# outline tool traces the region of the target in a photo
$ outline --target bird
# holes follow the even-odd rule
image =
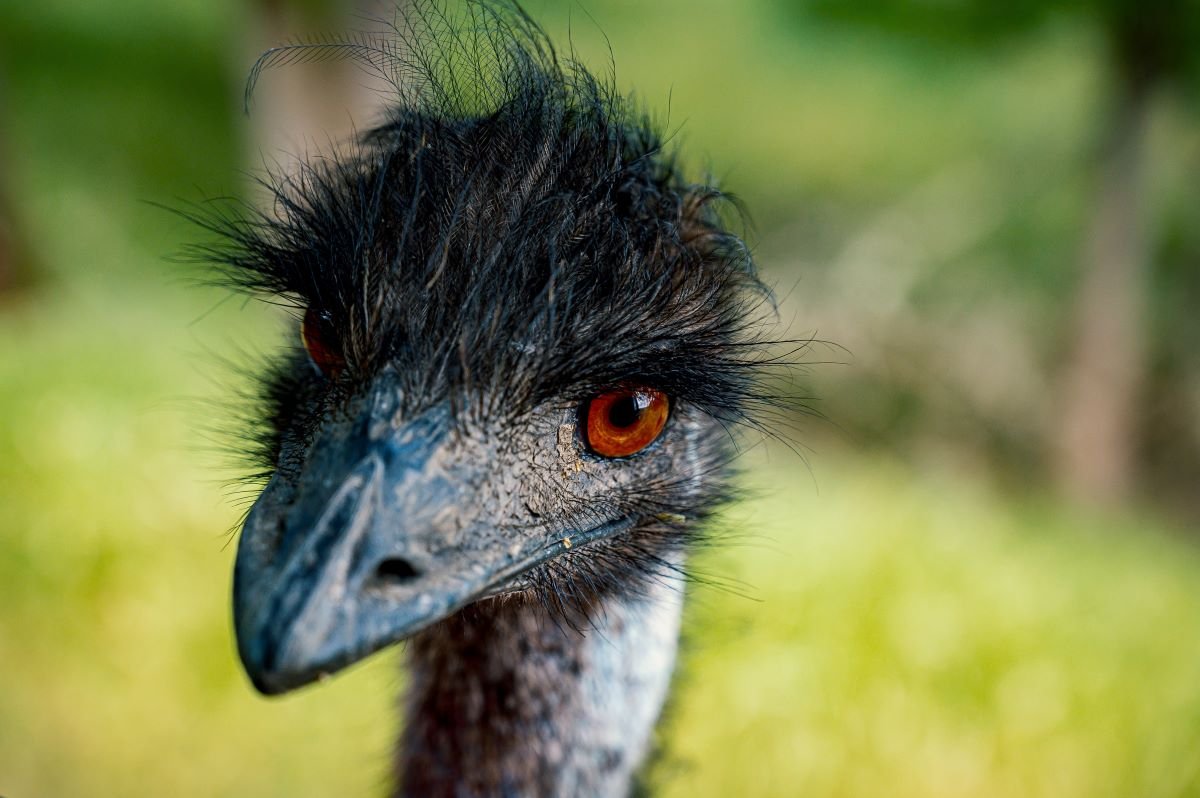
[[[269,202],[228,204],[195,216],[216,237],[198,249],[228,285],[290,309],[296,333],[258,374],[252,420],[242,436],[258,494],[242,525],[234,566],[232,605],[239,656],[254,687],[271,696],[309,685],[391,645],[402,643],[409,677],[394,765],[395,796],[621,796],[633,789],[649,753],[675,668],[690,551],[711,538],[715,513],[735,496],[740,434],[766,428],[765,415],[782,400],[771,390],[773,298],[741,233],[738,202],[707,180],[692,181],[649,114],[570,54],[559,54],[542,28],[515,2],[475,0],[461,18],[422,2],[382,33],[295,43],[265,53],[250,75],[300,60],[349,56],[390,82],[381,120],[336,155],[309,158],[292,172],[264,175]]]

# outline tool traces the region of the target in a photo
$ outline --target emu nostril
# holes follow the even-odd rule
[[[378,581],[384,584],[402,584],[410,581],[420,576],[420,571],[408,560],[401,558],[386,558],[377,567],[375,575]]]

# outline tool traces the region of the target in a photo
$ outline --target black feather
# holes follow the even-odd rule
[[[368,377],[386,361],[420,381],[409,394],[431,400],[461,386],[468,377],[501,409],[627,380],[645,380],[729,420],[743,420],[754,404],[772,400],[757,378],[768,355],[756,334],[768,292],[756,277],[747,247],[722,224],[728,206],[719,190],[685,180],[648,119],[574,60],[559,60],[540,29],[514,7],[472,4],[466,26],[445,23],[417,37],[415,22],[394,29],[395,38],[371,37],[279,47],[261,58],[250,78],[251,87],[263,69],[329,53],[356,58],[390,77],[399,91],[384,123],[364,135],[347,159],[310,161],[297,175],[267,177],[274,207],[265,212],[234,208],[201,216],[203,223],[223,234],[223,243],[204,249],[234,285],[322,309],[334,320],[350,367],[346,379]]]

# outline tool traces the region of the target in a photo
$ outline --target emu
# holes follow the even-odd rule
[[[626,794],[648,753],[674,668],[689,549],[705,540],[712,513],[731,496],[735,427],[762,425],[760,411],[777,401],[764,385],[770,298],[741,239],[729,228],[728,199],[712,186],[688,182],[648,119],[604,80],[554,51],[543,32],[517,7],[484,2],[452,25],[436,10],[383,36],[294,45],[265,54],[254,74],[265,67],[335,51],[389,77],[395,93],[382,121],[338,157],[310,159],[295,175],[267,177],[271,209],[225,208],[200,219],[222,236],[204,251],[234,286],[296,309],[296,343],[266,370],[252,440],[263,488],[244,522],[235,564],[233,607],[239,655],[254,686],[267,695],[293,690],[403,640],[411,678],[396,762],[397,796],[616,796]]]

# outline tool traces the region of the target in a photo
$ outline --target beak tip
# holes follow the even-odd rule
[[[275,668],[271,667],[267,660],[272,658],[269,652],[264,651],[264,647],[259,640],[248,638],[239,632],[237,638],[239,656],[245,672],[253,687],[261,694],[267,696],[277,695],[286,691]]]
[[[280,684],[269,674],[258,672],[254,672],[247,668],[247,674],[252,685],[258,693],[264,696],[271,697],[277,696],[287,692],[289,688]]]
[[[234,630],[238,654],[246,675],[256,691],[265,696],[275,696],[289,691],[306,683],[297,669],[283,661],[283,642],[270,632],[266,625],[256,628],[235,610]]]
[[[239,640],[240,657],[246,674],[254,688],[263,696],[277,696],[294,690],[305,685],[319,677],[319,674],[309,676],[308,668],[290,667],[285,663],[279,663],[276,649],[263,645],[245,645]]]
[[[322,624],[309,625],[301,618],[282,624],[267,623],[256,629],[235,625],[239,657],[249,681],[260,694],[267,696],[281,695],[325,678],[361,658],[356,647],[359,643],[353,623],[331,629]]]

